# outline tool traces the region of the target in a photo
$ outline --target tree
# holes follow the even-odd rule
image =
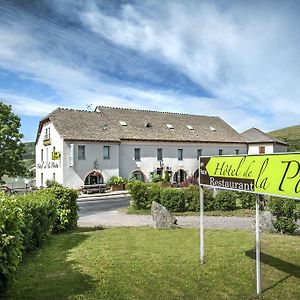
[[[22,154],[25,152],[23,143],[21,143],[21,138],[24,136],[19,132],[19,128],[21,125],[20,118],[12,112],[12,108],[11,105],[7,105],[0,101],[0,184],[4,175],[14,176],[19,175],[23,173],[25,169],[22,162]]]

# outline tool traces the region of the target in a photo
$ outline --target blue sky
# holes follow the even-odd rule
[[[101,105],[219,116],[240,132],[251,127],[256,127],[268,131],[300,123],[300,1],[224,1],[174,1],[147,1],[45,0],[28,1],[0,0],[0,100],[12,105],[15,112],[21,116],[24,141],[34,141],[39,120],[57,107],[84,109]]]

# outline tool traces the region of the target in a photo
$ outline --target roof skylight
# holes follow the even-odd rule
[[[210,126],[209,125],[210,130],[215,131],[217,130],[213,127],[211,126]]]
[[[186,127],[190,130],[194,130],[194,128],[190,125],[186,125]]]
[[[166,124],[166,126],[170,129],[174,129],[174,126],[170,124]]]
[[[118,122],[122,125],[120,126],[127,126],[127,123],[124,121],[120,121]]]

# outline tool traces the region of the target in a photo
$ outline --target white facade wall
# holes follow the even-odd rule
[[[155,169],[160,167],[160,163],[157,159],[157,149],[161,148],[163,152],[163,168],[169,167],[173,174],[180,169],[186,170],[188,176],[192,176],[198,167],[197,152],[198,149],[202,149],[202,156],[219,155],[219,149],[223,149],[223,155],[236,154],[236,150],[238,150],[240,154],[247,154],[247,146],[242,144],[228,144],[188,143],[178,143],[164,142],[160,143],[156,142],[141,142],[138,141],[134,142],[122,142],[120,146],[120,176],[128,178],[133,171],[141,171],[149,180],[150,173],[156,170]],[[140,148],[141,160],[136,162],[134,159],[134,148]],[[183,160],[178,160],[178,149],[183,149]]]
[[[43,126],[41,133],[36,145],[36,187],[43,187],[48,179],[54,180],[60,183],[63,183],[62,159],[62,155],[59,160],[52,160],[52,153],[54,149],[62,154],[63,151],[63,141],[58,133],[52,123],[48,123]],[[50,138],[50,145],[44,145],[43,143],[46,138]],[[46,137],[46,130],[48,135]]]
[[[287,146],[285,145],[279,144],[275,144],[275,147],[273,143],[266,143],[264,144],[249,144],[248,149],[248,154],[259,154],[259,147],[265,147],[265,154],[269,154],[278,153],[287,152]]]
[[[141,171],[144,175],[147,181],[150,179],[150,174],[156,171],[157,168],[163,167],[163,171],[170,170],[173,176],[175,172],[181,169],[187,172],[187,176],[192,176],[198,167],[197,153],[198,149],[202,149],[202,156],[208,156],[219,155],[219,150],[222,149],[222,155],[231,155],[240,154],[259,154],[259,147],[264,145],[266,154],[278,152],[287,152],[287,146],[276,144],[242,144],[211,143],[165,142],[130,141],[114,142],[95,142],[63,141],[51,122],[43,126],[41,133],[36,145],[36,187],[45,186],[46,180],[50,179],[54,179],[65,186],[76,188],[81,188],[87,175],[95,171],[100,172],[106,183],[111,176],[120,176],[127,178],[135,171]],[[78,145],[85,146],[85,159],[78,159]],[[105,145],[110,147],[110,159],[104,159],[103,150]],[[140,161],[135,161],[134,156],[134,148],[140,148]],[[157,151],[158,147],[162,149],[163,158],[162,162],[158,161],[157,156]],[[60,152],[61,155],[59,160],[52,160],[52,151]],[[45,135],[50,133],[50,145],[44,145]],[[178,160],[178,149],[183,149],[183,160]]]
[[[115,143],[95,142],[64,142],[63,147],[64,151],[63,160],[64,161],[63,170],[64,180],[62,185],[75,188],[80,188],[84,184],[84,180],[88,174],[94,171],[99,171],[102,175],[105,182],[112,176],[119,176],[119,144]],[[85,159],[78,159],[78,146],[80,145],[85,146]],[[110,159],[103,159],[103,146],[110,146]],[[73,153],[70,153],[72,149],[73,149]],[[70,160],[73,162],[70,165]],[[73,158],[71,160],[70,154]]]

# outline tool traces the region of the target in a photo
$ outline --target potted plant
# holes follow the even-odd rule
[[[127,181],[125,178],[118,176],[113,176],[108,180],[108,184],[110,185],[112,191],[116,191],[123,190],[125,189],[125,185]]]

